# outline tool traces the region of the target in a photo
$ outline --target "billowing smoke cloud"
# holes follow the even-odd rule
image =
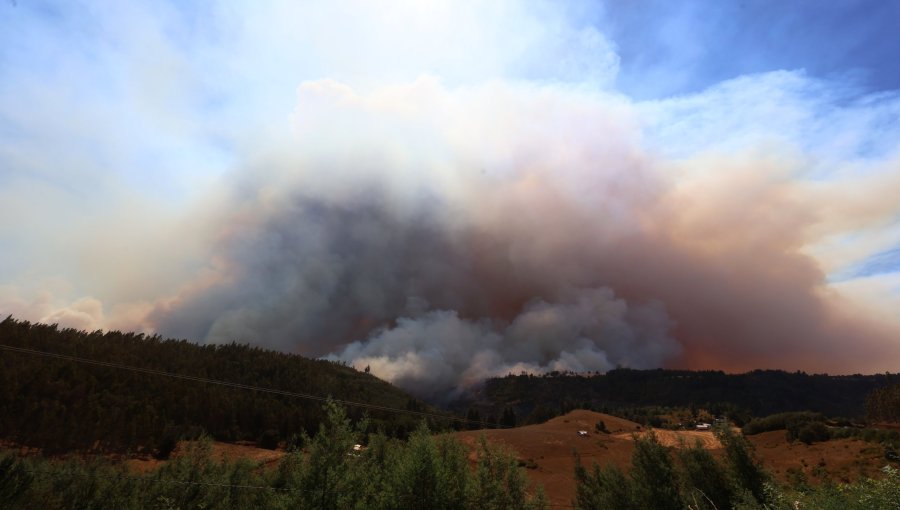
[[[425,77],[412,84],[361,96],[342,84],[326,81],[303,84],[294,118],[295,146],[243,173],[219,212],[224,216],[212,266],[174,298],[160,302],[147,317],[152,330],[214,342],[239,340],[351,362],[423,395],[446,395],[485,377],[513,371],[605,370],[615,366],[648,367],[671,365],[738,370],[769,366],[843,372],[853,367],[880,367],[880,353],[898,351],[884,324],[853,318],[852,309],[829,290],[820,264],[801,249],[832,230],[817,203],[829,190],[796,181],[796,174],[807,169],[796,147],[770,143],[765,151],[706,152],[674,161],[645,146],[640,110],[619,97],[551,86],[503,83],[450,90]],[[842,208],[838,198],[829,207]]]

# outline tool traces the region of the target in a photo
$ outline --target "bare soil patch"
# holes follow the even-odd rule
[[[489,441],[504,445],[514,451],[522,463],[528,468],[527,473],[531,481],[544,487],[551,504],[569,505],[575,496],[574,463],[573,452],[577,452],[585,466],[590,466],[594,462],[604,465],[611,463],[624,468],[629,465],[633,447],[629,434],[642,431],[638,424],[617,417],[585,410],[576,410],[542,424],[525,426],[511,429],[499,429],[461,432],[453,434],[457,438],[474,449],[480,436],[484,435]],[[611,434],[597,432],[594,427],[601,419]],[[588,430],[588,437],[578,435],[579,430]],[[621,439],[622,434],[629,439]]]
[[[847,483],[857,480],[862,477],[878,477],[880,469],[888,463],[884,456],[884,448],[878,444],[867,442],[857,439],[836,439],[825,442],[808,445],[801,442],[788,443],[785,430],[761,433],[747,437],[765,466],[780,482],[789,483],[796,481],[799,472],[811,483],[818,484],[828,480]]]
[[[670,447],[679,447],[683,446],[692,447],[698,442],[706,449],[711,450],[722,449],[722,445],[711,431],[678,431],[655,429],[654,432],[661,444]],[[616,434],[615,437],[626,440],[633,440],[635,434]],[[644,431],[637,434],[643,436],[649,433],[649,431]]]

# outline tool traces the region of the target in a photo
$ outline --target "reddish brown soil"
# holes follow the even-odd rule
[[[810,483],[821,483],[827,479],[845,483],[856,480],[862,476],[877,476],[879,471],[887,462],[884,457],[884,449],[877,444],[865,442],[857,439],[842,439],[807,445],[800,442],[789,443],[786,438],[786,432],[782,430],[748,436],[748,440],[754,445],[757,454],[762,460],[766,468],[775,475],[778,480],[790,483],[797,475],[791,476],[790,471],[801,472]]]
[[[575,495],[574,466],[573,451],[579,454],[584,465],[589,466],[594,462],[604,465],[610,462],[623,468],[629,465],[633,446],[630,434],[641,429],[635,423],[608,415],[582,410],[576,410],[566,415],[555,418],[543,424],[507,429],[459,432],[454,435],[465,443],[474,447],[479,436],[484,435],[489,441],[502,444],[513,450],[526,466],[537,466],[527,469],[527,473],[532,482],[543,485],[551,504],[570,504]],[[611,434],[597,433],[594,426],[601,419]],[[578,435],[578,430],[587,430],[589,434],[586,438]]]
[[[633,447],[633,433],[647,433],[637,429],[637,424],[616,417],[582,410],[577,410],[543,424],[510,429],[462,432],[455,434],[460,440],[474,447],[479,436],[483,434],[491,441],[503,444],[512,449],[526,466],[537,466],[526,470],[531,481],[543,486],[552,504],[570,504],[575,495],[573,450],[578,452],[584,465],[589,466],[595,461],[602,465],[611,463],[625,469],[629,468]],[[877,476],[879,469],[885,465],[882,448],[876,444],[853,439],[843,439],[808,445],[799,442],[789,443],[783,430],[748,437],[765,468],[774,474],[779,481],[787,483],[792,481],[788,469],[801,470],[810,483],[820,483],[828,478],[835,482],[856,480],[861,476]],[[710,431],[678,431],[656,430],[657,437],[667,446],[692,445],[697,439],[716,456],[722,455],[721,446]],[[603,420],[612,434],[596,433],[594,426],[598,420]],[[589,437],[578,437],[578,430],[589,430]]]
[[[211,458],[215,461],[242,459],[246,459],[256,464],[266,466],[274,466],[286,453],[282,450],[271,450],[258,448],[252,443],[237,444],[217,442],[212,442]],[[129,469],[138,473],[145,473],[156,469],[165,462],[152,458],[131,458],[124,462]],[[174,457],[181,455],[189,448],[189,442],[181,441],[172,453]]]

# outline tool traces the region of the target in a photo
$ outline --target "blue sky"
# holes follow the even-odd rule
[[[900,101],[900,39],[895,35],[900,3],[891,1],[713,1],[545,2],[539,1],[117,2],[17,0],[0,3],[0,310],[38,320],[57,320],[82,326],[148,329],[213,341],[214,331],[253,333],[235,326],[238,308],[221,294],[204,301],[197,296],[253,265],[223,248],[224,239],[247,234],[234,221],[263,221],[288,191],[340,201],[359,178],[374,179],[397,209],[411,210],[422,196],[448,207],[445,222],[470,222],[489,232],[483,211],[473,211],[468,164],[484,175],[525,183],[539,174],[574,203],[609,215],[596,231],[648,233],[655,222],[668,225],[654,234],[700,259],[735,257],[740,228],[748,244],[773,255],[800,256],[818,276],[803,280],[804,296],[839,295],[870,315],[878,332],[900,327],[890,313],[900,302]],[[186,297],[203,317],[168,321],[193,326],[167,330],[161,326]],[[618,283],[648,299],[670,299],[667,289],[645,289],[635,281]],[[600,205],[578,195],[585,189],[621,189]],[[670,212],[638,219],[648,206]],[[536,235],[554,247],[563,242],[549,233]],[[743,223],[752,215],[759,216],[759,232]],[[317,355],[335,350],[347,342],[318,349]],[[597,274],[576,285],[598,284]]]
[[[619,86],[631,95],[642,98],[696,92],[721,81],[744,75],[787,69],[803,69],[814,77],[849,81],[868,91],[894,91],[900,88],[900,69],[891,63],[900,48],[896,37],[892,37],[893,23],[900,11],[896,2],[845,0],[822,2],[807,0],[784,2],[770,0],[725,2],[707,1],[670,2],[659,1],[609,2],[594,18],[617,43],[622,61]]]

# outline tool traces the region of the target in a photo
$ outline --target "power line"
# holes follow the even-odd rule
[[[35,350],[26,348],[0,344],[0,349],[19,353],[36,355],[92,365],[131,371],[138,373],[155,375],[234,388],[273,394],[322,402],[331,401],[341,405],[388,412],[402,413],[424,417],[430,417],[468,424],[477,424],[483,427],[506,428],[513,428],[507,425],[493,424],[482,421],[472,420],[422,411],[397,408],[375,404],[345,400],[277,389],[182,374],[168,372],[161,370],[132,366],[111,362],[102,361],[68,355]]]

